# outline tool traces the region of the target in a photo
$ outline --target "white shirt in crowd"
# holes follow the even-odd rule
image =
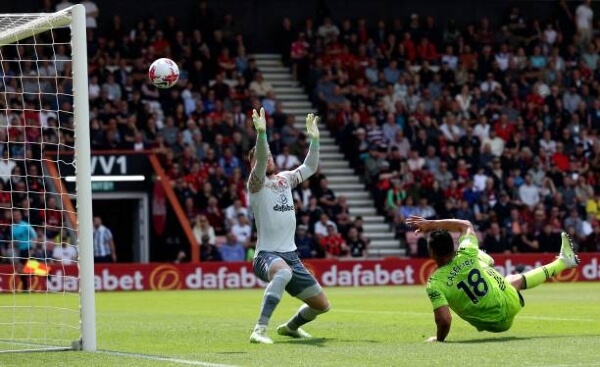
[[[69,245],[61,246],[58,245],[53,248],[52,257],[54,259],[62,262],[63,265],[71,265],[76,261],[77,257],[77,251],[76,246]]]
[[[315,223],[314,230],[315,235],[327,236],[328,232],[327,228],[329,225],[333,225],[336,229],[337,232],[337,227],[335,223],[333,221],[329,220],[328,220],[326,224],[322,224],[324,223],[320,220]]]
[[[13,160],[9,159],[0,159],[0,179],[1,179],[6,183],[7,183],[11,176],[12,171],[16,164]]]
[[[479,123],[474,126],[473,134],[476,136],[482,141],[489,138],[490,126],[489,124],[484,124]]]
[[[242,214],[248,217],[248,209],[242,206],[236,208],[234,204],[232,204],[225,209],[225,216],[228,221],[233,225],[237,223],[238,223],[238,214]]]
[[[486,186],[487,178],[488,178],[483,172],[479,173],[475,174],[473,178],[474,182],[474,186],[475,190],[480,191],[484,191]]]
[[[55,11],[60,11],[74,5],[72,2],[68,1],[61,1],[61,2],[57,4],[55,8],[57,10]]]
[[[489,144],[491,149],[491,153],[495,156],[500,157],[502,154],[505,144],[504,140],[503,139],[496,136],[495,138],[491,138],[483,139],[482,142],[482,148],[487,144]]]
[[[276,164],[280,170],[291,170],[301,165],[301,163],[297,156],[296,156],[292,154],[285,155],[283,154],[279,154],[276,158]]]
[[[521,201],[526,205],[531,208],[538,204],[540,200],[539,189],[536,185],[532,184],[529,185],[525,183],[520,186],[519,191],[519,196]]]
[[[80,3],[85,6],[87,18],[86,19],[86,28],[97,28],[97,22],[96,18],[98,15],[98,9],[97,5],[93,2],[89,0],[85,0]]]
[[[584,4],[580,4],[576,9],[576,24],[578,29],[583,29],[588,30],[592,28],[593,20],[593,10],[589,7]]]
[[[231,233],[236,237],[237,241],[243,244],[250,238],[252,232],[252,228],[249,224],[245,224],[237,223],[233,225],[231,229]]]
[[[557,149],[557,145],[556,141],[552,140],[540,139],[539,142],[540,147],[540,151],[547,157],[551,156],[555,153]]]
[[[496,88],[501,86],[500,83],[494,80],[491,81],[487,80],[483,82],[482,82],[480,86],[481,91],[485,93],[489,93],[493,92]]]

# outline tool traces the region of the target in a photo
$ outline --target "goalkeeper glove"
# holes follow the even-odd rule
[[[306,119],[306,123],[307,133],[311,140],[315,140],[318,141],[320,137],[320,135],[319,130],[317,125],[318,121],[319,118],[312,113],[308,113]]]
[[[260,133],[266,133],[266,121],[264,108],[260,108],[260,116],[256,109],[253,110],[252,118],[253,120],[254,126],[257,132]]]

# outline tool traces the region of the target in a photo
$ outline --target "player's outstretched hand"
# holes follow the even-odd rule
[[[410,217],[406,219],[406,223],[409,225],[414,228],[416,234],[424,233],[429,231],[430,229],[429,222],[425,219],[421,217],[412,215]]]
[[[319,117],[315,115],[312,113],[308,113],[306,119],[306,123],[307,133],[311,139],[315,140],[319,140],[320,136],[320,133],[317,125]]]
[[[266,123],[265,110],[261,106],[260,111],[260,115],[259,112],[258,113],[256,109],[253,109],[252,119],[253,119],[254,126],[256,130],[258,133],[262,133],[266,132]]]

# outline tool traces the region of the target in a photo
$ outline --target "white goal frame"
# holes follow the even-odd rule
[[[77,350],[92,351],[97,350],[94,275],[92,205],[90,155],[89,107],[88,86],[86,25],[86,12],[83,5],[79,4],[54,13],[22,14],[26,16],[37,16],[26,22],[10,29],[0,30],[0,46],[9,45],[43,32],[58,28],[70,26],[72,47],[73,113],[75,128],[76,178],[77,223],[72,223],[77,229],[77,246],[79,254],[79,286],[80,326],[81,340],[73,342],[72,348]],[[10,16],[17,16],[20,14],[10,14]]]

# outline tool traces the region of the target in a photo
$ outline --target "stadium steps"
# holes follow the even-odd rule
[[[339,148],[334,139],[327,132],[327,128],[323,123],[319,123],[319,127],[323,135],[321,139],[320,170],[328,177],[329,186],[337,195],[346,197],[350,207],[350,213],[354,216],[362,216],[365,234],[371,241],[369,252],[369,257],[378,257],[401,256],[405,254],[389,225],[385,221],[384,217],[377,214],[372,199],[362,183],[339,151]],[[254,56],[265,80],[273,86],[277,99],[282,102],[284,112],[293,115],[295,119],[295,127],[301,131],[305,131],[305,121],[306,113],[314,110],[306,94],[297,82],[293,80],[290,68],[283,66],[280,55],[276,54],[258,54]]]

